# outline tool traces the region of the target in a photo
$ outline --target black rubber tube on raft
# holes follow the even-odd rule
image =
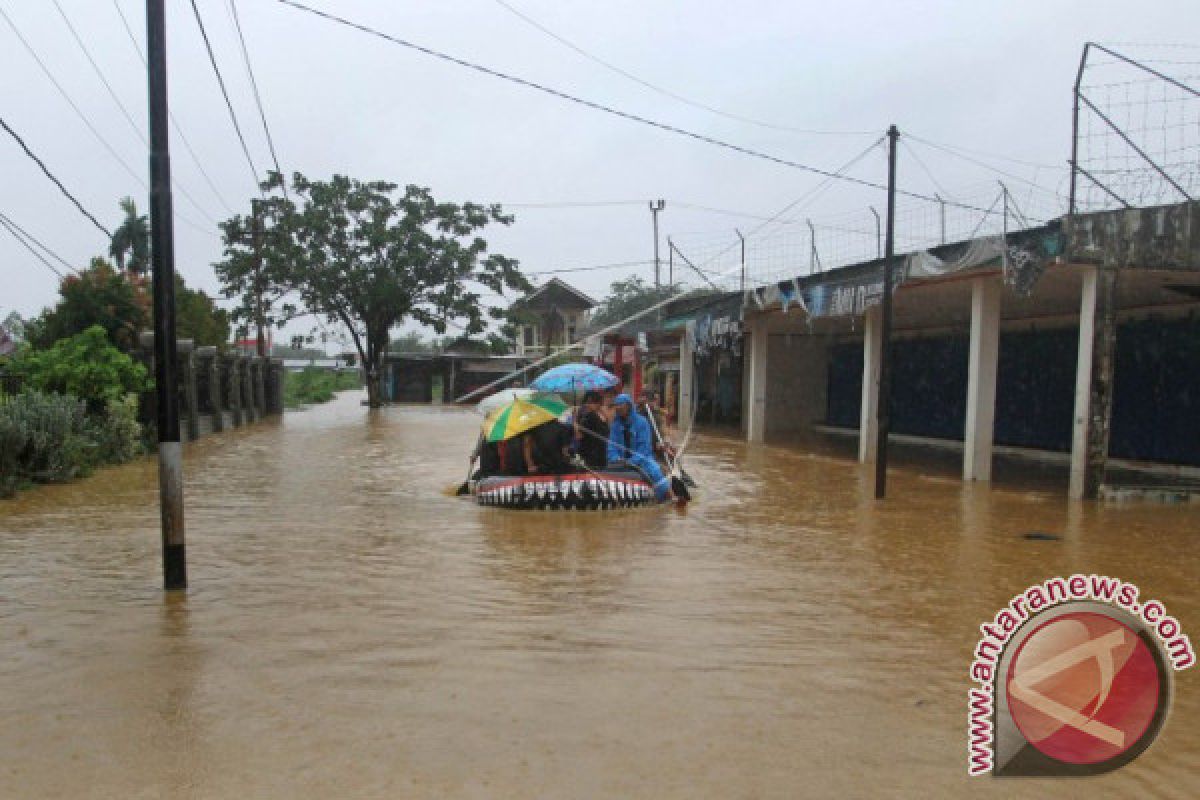
[[[657,501],[653,487],[636,470],[600,470],[553,475],[493,476],[482,479],[475,484],[474,491],[478,504],[513,509],[542,510],[599,510],[656,505]]]

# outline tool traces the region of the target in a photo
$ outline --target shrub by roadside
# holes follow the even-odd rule
[[[284,390],[284,404],[287,409],[298,409],[308,405],[327,402],[333,398],[335,393],[345,390],[362,388],[363,383],[358,370],[337,372],[314,367],[307,367],[300,371],[288,374],[285,379]]]
[[[136,397],[110,398],[103,411],[88,415],[85,402],[71,396],[28,390],[11,397],[0,398],[0,498],[27,484],[65,482],[87,475],[96,466],[127,461],[142,452],[140,426],[136,419]]]

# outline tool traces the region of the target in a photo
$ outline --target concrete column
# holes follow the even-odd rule
[[[194,441],[199,438],[199,420],[197,376],[196,363],[193,350],[192,341],[180,341],[178,349],[178,361],[180,376],[183,383],[184,404],[186,417],[184,421],[187,441]]]
[[[1087,456],[1088,420],[1090,413],[1090,392],[1095,328],[1098,273],[1096,266],[1083,267],[1076,372],[1069,493],[1073,499],[1083,498]]]
[[[235,428],[240,426],[244,423],[243,414],[242,369],[243,356],[235,355],[228,360],[229,390],[230,405],[232,410],[232,423]]]
[[[1094,499],[1098,494],[1106,469],[1110,430],[1116,331],[1116,309],[1117,269],[1113,264],[1100,267],[1086,267],[1084,271],[1081,302],[1069,493],[1073,499]]]
[[[265,386],[267,362],[267,358],[256,358],[253,364],[255,405],[256,413],[256,417],[260,419],[265,416],[267,411]]]
[[[743,377],[747,387],[746,412],[746,434],[748,442],[763,442],[765,429],[767,378],[767,358],[768,338],[767,319],[759,316],[754,322],[746,341],[748,348],[745,361],[746,373]]]
[[[680,340],[679,402],[677,423],[679,428],[683,429],[691,426],[695,409],[695,375],[694,352],[691,329],[685,331]]]
[[[864,331],[862,396],[860,412],[859,457],[860,462],[874,462],[877,453],[878,407],[880,384],[880,366],[882,350],[882,310],[880,306],[874,306],[867,309],[864,315]]]
[[[208,403],[210,407],[211,426],[212,432],[221,432],[224,428],[222,395],[221,390],[221,375],[220,358],[215,347],[210,346],[197,349],[197,355],[202,359],[200,369],[206,370],[208,394]]]
[[[978,277],[972,281],[972,310],[970,334],[966,418],[964,436],[963,477],[965,481],[990,481],[992,463],[1000,317],[1001,287],[999,279],[990,277]]]
[[[256,419],[254,407],[253,392],[252,357],[242,358],[241,365],[240,384],[242,392],[241,401],[244,419],[247,423],[252,422]]]

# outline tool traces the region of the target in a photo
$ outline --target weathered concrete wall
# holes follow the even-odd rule
[[[1066,257],[1070,262],[1138,268],[1200,270],[1200,201],[1174,205],[1111,211],[1069,216],[1065,219]]]
[[[828,337],[798,334],[772,334],[769,338],[767,364],[766,433],[768,437],[774,434],[807,431],[815,424],[823,421],[826,413],[830,341]]]

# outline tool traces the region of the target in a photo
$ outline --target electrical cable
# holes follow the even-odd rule
[[[885,185],[863,179],[846,176],[705,135],[582,98],[557,89],[515,76],[420,45],[330,13],[307,6],[294,0],[275,0],[282,4],[389,42],[462,67],[510,82],[589,108],[718,147],[791,168],[829,178],[839,179],[854,184],[883,191],[888,190]],[[897,188],[896,194],[937,203],[937,198]],[[954,202],[952,205],[975,211],[983,211],[984,209]]]
[[[184,131],[175,118],[173,111],[168,110],[168,115],[171,123],[191,158],[215,197],[230,215],[236,215],[236,212],[220,192],[211,176],[205,168],[201,160]],[[117,0],[113,0],[113,4],[120,18],[129,40],[134,49],[144,66],[147,64],[145,55],[126,17]]]
[[[142,129],[135,121],[132,116],[91,54],[58,0],[53,0],[55,6],[79,48],[130,126],[144,145],[148,147],[149,143]],[[216,219],[201,206],[198,202],[177,179],[173,178],[172,184],[196,209],[204,217],[213,224],[217,224]]]
[[[871,135],[875,131],[825,130],[798,128],[762,121],[725,111],[688,98],[645,80],[587,51],[541,24],[503,0],[493,0],[499,5],[528,24],[582,56],[621,76],[655,92],[692,107],[729,119],[769,129],[811,135]]]
[[[525,273],[530,276],[535,276],[572,273],[594,271],[638,266],[642,266],[655,263],[651,260],[634,261],[620,262],[580,267],[554,269],[533,271]]]
[[[27,249],[45,266],[54,273],[61,279],[65,278],[64,274],[55,267],[47,260],[28,242],[13,228],[7,217],[0,213],[0,226],[4,227],[15,238]]]
[[[210,62],[216,77],[238,139],[247,162],[251,168],[254,184],[259,187],[259,173],[255,166],[229,95],[225,82],[221,73],[201,15],[195,0],[190,0],[196,22],[200,30]]]
[[[268,123],[258,86],[251,63],[235,0],[228,0],[228,7],[237,33],[244,62],[260,117],[271,157],[277,173],[282,177],[284,177],[278,158],[274,142]],[[286,196],[286,181],[283,182],[283,191]]]
[[[111,241],[112,233],[98,221],[96,217],[87,210],[49,169],[41,159],[31,151],[24,141],[7,123],[1,116],[0,124],[17,142],[31,159],[40,167],[43,172],[91,223],[107,236]]]
[[[19,225],[0,211],[0,220],[4,221],[8,226],[15,229],[24,237],[36,245],[47,254],[64,266],[68,270],[79,274],[79,270],[73,266],[58,254]]]

